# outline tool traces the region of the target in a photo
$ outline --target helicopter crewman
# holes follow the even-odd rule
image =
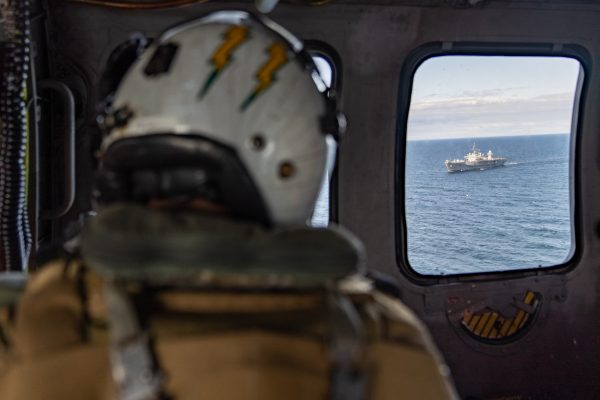
[[[167,399],[438,399],[455,397],[448,372],[423,325],[397,298],[376,289],[372,281],[361,275],[365,260],[363,246],[353,235],[339,227],[320,229],[307,227],[325,171],[328,149],[342,135],[346,122],[301,41],[270,20],[240,11],[220,11],[167,30],[130,65],[99,119],[105,134],[99,153],[100,163],[95,195],[99,208],[83,229],[76,256],[49,264],[32,277],[17,307],[11,338],[0,374],[0,399],[117,399],[132,400]]]

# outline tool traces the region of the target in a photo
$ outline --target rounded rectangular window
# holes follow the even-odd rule
[[[550,267],[563,264],[573,256],[574,248],[571,197],[571,173],[574,111],[578,104],[583,72],[580,62],[569,57],[444,55],[427,59],[417,69],[414,75],[407,128],[405,172],[405,208],[408,261],[413,270],[422,275],[446,275],[479,273]]]

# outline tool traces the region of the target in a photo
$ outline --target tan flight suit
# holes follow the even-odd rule
[[[226,285],[207,290],[181,286],[176,289],[148,289],[132,281],[122,286],[145,316],[144,326],[149,335],[162,376],[163,392],[174,399],[330,399],[332,374],[331,323],[324,311],[329,290],[312,287],[291,290],[239,289]],[[0,399],[36,400],[69,399],[102,400],[119,398],[112,352],[106,290],[115,277],[106,278],[79,260],[49,264],[31,278],[12,316],[7,313],[0,318],[4,339],[0,359]],[[363,346],[356,368],[364,378],[364,399],[455,399],[448,373],[423,326],[401,302],[372,288],[370,280],[357,276],[336,281],[336,292],[350,300],[362,322]],[[141,382],[151,378],[141,371],[134,378]]]

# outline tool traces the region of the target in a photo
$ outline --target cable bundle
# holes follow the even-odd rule
[[[112,0],[67,0],[73,2],[97,6],[114,8],[127,9],[159,9],[173,7],[178,7],[191,5],[208,1],[209,0],[174,0],[134,1]]]
[[[68,0],[66,1],[103,7],[126,9],[159,9],[173,7],[179,7],[208,2],[210,0],[138,0],[134,1],[116,0]],[[318,6],[330,3],[333,0],[288,0],[289,3],[313,6]],[[277,3],[273,1],[269,1],[269,3]],[[271,10],[269,6],[269,11]]]
[[[27,209],[27,147],[28,125],[26,97],[27,99],[27,83],[29,72],[30,42],[29,11],[29,0],[11,0],[0,12],[0,25],[2,41],[0,45],[0,243],[1,259],[0,270],[9,271],[25,271],[31,246],[31,237]]]

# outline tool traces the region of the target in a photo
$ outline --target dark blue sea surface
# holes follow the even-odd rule
[[[570,135],[523,136],[416,141],[407,141],[406,180],[405,200],[408,237],[408,256],[411,267],[418,273],[428,275],[442,275],[512,270],[553,266],[565,262],[572,253],[569,161]],[[508,158],[505,166],[482,171],[448,173],[443,162],[447,159],[463,158],[474,144],[484,153],[491,149],[495,155]]]

